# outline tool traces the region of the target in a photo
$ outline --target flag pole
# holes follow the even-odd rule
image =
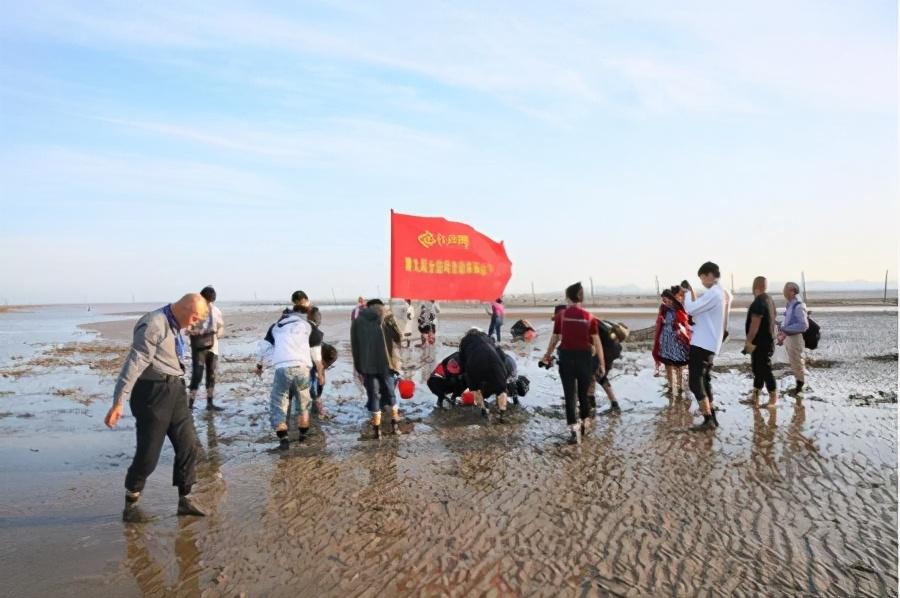
[[[389,254],[389,295],[393,296],[394,286],[394,281],[393,279],[394,275],[393,271],[394,265],[394,254],[393,231],[392,229],[394,209],[391,207],[389,217],[389,243],[390,247]]]

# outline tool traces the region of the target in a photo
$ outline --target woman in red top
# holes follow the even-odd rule
[[[599,367],[595,372],[602,377],[605,373],[605,361],[599,335],[598,321],[581,305],[583,301],[583,288],[580,282],[566,288],[567,307],[557,313],[554,319],[554,327],[547,351],[542,360],[548,366],[552,361],[553,352],[559,343],[559,369],[565,400],[567,423],[571,430],[570,443],[577,444],[590,426],[590,405],[588,393],[592,377],[595,373],[592,367],[592,347],[599,358]],[[576,412],[576,396],[579,404]]]

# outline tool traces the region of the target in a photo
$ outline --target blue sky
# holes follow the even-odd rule
[[[878,280],[897,266],[897,13],[893,1],[802,2],[341,3],[2,2],[0,38],[0,301],[25,302],[162,300],[213,282],[222,298],[281,298],[297,287],[319,296],[387,293],[388,209],[463,220],[506,244],[514,269],[509,291],[554,290],[591,275],[597,285],[651,287],[654,275],[673,283],[695,274],[698,263],[713,258],[742,286],[759,273],[778,281],[806,276],[818,280]]]

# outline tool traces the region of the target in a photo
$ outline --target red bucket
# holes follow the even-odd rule
[[[462,394],[461,399],[462,404],[468,406],[475,405],[475,393],[471,391],[467,391]]]
[[[402,399],[410,399],[414,396],[415,390],[415,382],[410,379],[401,379],[398,384],[398,388],[400,395]]]

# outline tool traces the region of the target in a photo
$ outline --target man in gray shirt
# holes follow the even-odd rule
[[[187,294],[178,301],[151,312],[139,319],[134,328],[133,344],[120,373],[114,391],[114,403],[105,418],[106,425],[113,429],[122,415],[125,399],[130,396],[130,409],[136,421],[136,452],[125,479],[126,501],[122,519],[129,522],[138,522],[145,519],[137,504],[147,479],[157,465],[164,440],[168,435],[175,451],[173,482],[179,489],[178,514],[205,516],[205,512],[191,496],[191,488],[195,481],[195,468],[197,457],[197,439],[192,416],[187,405],[187,395],[183,379],[185,343],[180,331],[196,324],[207,316],[208,304],[200,294]]]

